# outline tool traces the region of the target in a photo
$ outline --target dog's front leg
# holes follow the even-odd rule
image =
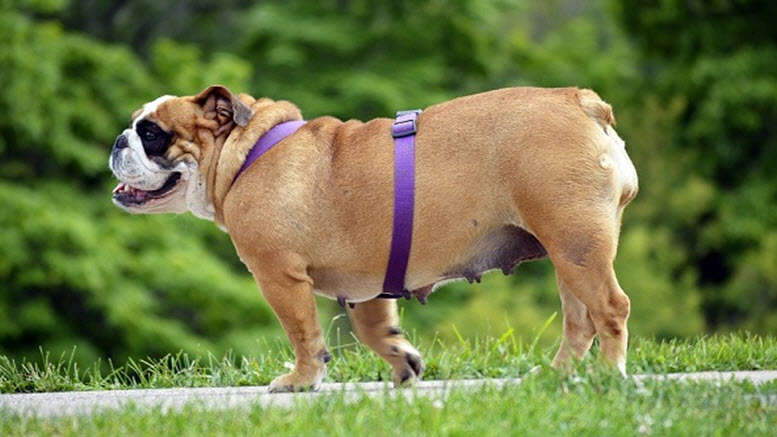
[[[278,377],[272,381],[269,388],[269,392],[284,392],[308,390],[317,390],[326,373],[326,364],[331,358],[326,348],[318,318],[313,289],[313,282],[306,272],[306,265],[300,256],[293,254],[273,254],[251,261],[250,267],[260,287],[262,293],[280,321],[288,338],[292,344],[296,357],[295,367],[291,372]]]

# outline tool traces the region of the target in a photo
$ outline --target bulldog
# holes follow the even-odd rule
[[[309,120],[248,165],[245,160],[259,140],[280,124],[303,119],[298,107],[289,102],[234,94],[218,84],[188,97],[162,96],[133,113],[131,124],[114,142],[108,165],[120,182],[113,192],[113,203],[131,213],[180,213],[189,211],[227,231],[238,253],[280,321],[297,357],[293,370],[271,382],[270,392],[316,389],[325,375],[329,356],[319,324],[314,293],[348,303],[348,314],[359,340],[391,364],[395,386],[411,383],[421,377],[425,363],[398,327],[397,305],[394,299],[380,299],[392,243],[395,200],[395,141],[390,117],[365,122],[324,117]],[[586,354],[598,334],[602,359],[625,375],[630,301],[618,283],[613,267],[623,210],[638,192],[637,174],[615,129],[612,108],[591,90],[572,88],[526,88],[503,89],[459,98],[426,108],[415,120],[412,237],[404,277],[405,294],[423,299],[437,286],[453,279],[479,280],[482,273],[498,269],[509,275],[521,261],[548,257],[553,262],[563,310],[563,337],[552,366],[567,369]]]

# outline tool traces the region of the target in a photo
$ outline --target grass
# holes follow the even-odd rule
[[[79,368],[74,359],[75,352],[54,358],[42,351],[40,360],[16,362],[0,355],[0,393],[149,388],[266,385],[276,376],[285,372],[293,357],[291,350],[285,343],[266,344],[266,353],[252,357],[193,357],[181,352],[156,359],[130,360],[122,366],[96,364],[86,369]],[[732,334],[723,336],[709,336],[692,339],[657,342],[651,339],[634,339],[630,345],[628,373],[660,373],[723,370],[777,369],[777,338],[742,334]],[[462,339],[453,344],[443,344],[439,341],[419,345],[427,364],[424,379],[452,379],[521,376],[537,365],[547,366],[556,348],[540,349],[535,342],[524,344],[509,331],[500,337],[469,341]],[[329,364],[327,381],[390,381],[390,367],[365,347],[352,343],[332,348],[333,360]]]
[[[214,412],[192,403],[179,412],[131,406],[86,417],[31,418],[0,411],[0,435],[221,435],[473,435],[772,435],[777,426],[777,401],[772,400],[777,392],[777,382],[756,386],[746,382],[672,382],[652,380],[637,383],[602,371],[586,371],[595,358],[584,361],[579,372],[569,377],[548,370],[526,376],[535,365],[548,366],[554,350],[539,348],[536,342],[522,343],[509,331],[501,337],[470,341],[462,339],[446,346],[437,340],[420,348],[425,352],[428,368],[425,379],[441,379],[525,376],[523,384],[501,388],[485,387],[472,392],[454,391],[447,397],[409,399],[392,390],[375,398],[364,397],[346,400],[341,393],[298,402],[292,409],[256,405]],[[3,392],[19,392],[166,387],[264,385],[282,371],[293,356],[285,344],[266,345],[269,352],[257,357],[194,358],[181,353],[154,360],[132,361],[104,372],[100,363],[86,370],[77,369],[72,354],[54,359],[43,353],[41,363],[15,362],[0,357],[0,386]],[[629,373],[663,373],[683,371],[777,369],[777,338],[744,334],[735,334],[658,342],[651,339],[635,339],[630,346]],[[346,344],[334,350],[327,381],[384,381],[390,377],[390,367],[360,345]]]
[[[379,436],[400,435],[475,435],[479,436],[532,435],[608,436],[657,435],[697,436],[714,435],[772,435],[777,426],[777,406],[763,399],[777,391],[777,384],[771,383],[756,387],[747,383],[688,383],[649,381],[640,384],[603,372],[564,377],[554,372],[543,372],[526,378],[522,384],[500,388],[486,387],[473,392],[455,391],[446,397],[417,397],[411,400],[403,396],[391,396],[392,391],[375,398],[364,397],[348,401],[341,393],[298,402],[293,408],[263,407],[257,405],[219,411],[206,410],[194,403],[179,411],[169,412],[132,406],[87,417],[70,417],[55,419],[29,418],[0,414],[0,436],[52,435],[79,436],[102,435],[363,435]]]

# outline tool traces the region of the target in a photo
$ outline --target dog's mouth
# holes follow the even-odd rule
[[[158,199],[163,197],[174,189],[177,185],[181,177],[181,173],[175,172],[171,175],[160,188],[150,191],[142,190],[131,186],[121,181],[113,191],[113,199],[118,202],[124,205],[141,205],[153,199]]]

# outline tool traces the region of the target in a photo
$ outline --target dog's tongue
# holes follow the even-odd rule
[[[128,185],[124,182],[120,182],[113,190],[113,194],[122,193],[127,193],[134,197],[137,200],[144,200],[148,197],[148,192],[143,190],[138,189]]]

